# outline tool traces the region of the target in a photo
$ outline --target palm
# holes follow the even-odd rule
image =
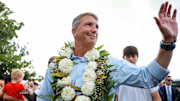
[[[157,23],[157,25],[158,25],[161,32],[162,32],[163,38],[164,41],[168,41],[172,42],[172,41],[176,40],[178,33],[178,26],[176,20],[176,10],[174,10],[172,17],[170,16],[171,10],[171,6],[170,4],[168,9],[167,11],[168,3],[167,1],[166,3],[161,5],[161,7],[159,11],[159,18],[154,17],[156,18],[155,19]]]

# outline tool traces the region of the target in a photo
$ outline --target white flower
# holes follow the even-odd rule
[[[81,90],[83,94],[89,96],[93,94],[94,93],[95,83],[91,82],[84,82],[83,86],[82,86]]]
[[[71,43],[70,41],[70,47],[75,47],[75,44],[73,40]]]
[[[90,98],[86,96],[81,95],[79,96],[74,100],[77,101],[91,101]]]
[[[102,75],[105,74],[101,71],[103,70],[98,70],[96,73],[98,74],[96,75]]]
[[[71,79],[68,75],[68,77],[64,77],[64,78],[60,80],[58,78],[57,87],[61,86],[59,87],[63,87],[63,86],[71,84]]]
[[[83,81],[86,82],[95,82],[96,79],[96,75],[95,71],[91,70],[86,70],[88,71],[84,72],[83,77]]]
[[[72,69],[73,66],[73,62],[69,59],[66,58],[62,59],[59,63],[59,67],[57,68],[61,69],[59,70],[65,73],[70,73],[71,72],[73,68]]]
[[[93,70],[97,69],[97,63],[95,61],[92,61],[88,62],[88,63],[85,69],[87,70],[91,69],[89,70]]]
[[[70,47],[66,47],[66,48],[59,52],[60,56],[64,56],[65,57],[70,58],[72,53],[73,53],[73,51]]]
[[[88,61],[93,61],[99,58],[100,57],[99,52],[99,51],[94,48],[93,49],[87,52],[84,56]]]
[[[64,87],[61,94],[62,98],[66,101],[71,101],[75,96],[75,92],[73,88],[69,87]]]

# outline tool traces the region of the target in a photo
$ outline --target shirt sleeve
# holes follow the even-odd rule
[[[154,87],[150,89],[151,93],[153,93],[157,91],[158,91],[159,87],[160,86],[155,86],[157,87]]]
[[[158,85],[160,81],[161,81],[169,74],[169,70],[163,68],[154,60],[148,65],[143,67],[139,67],[124,60],[119,60],[115,58],[111,57],[110,56],[108,63],[115,66],[111,67],[112,70],[116,70],[115,72],[111,72],[110,76],[111,76],[113,80],[117,81],[114,86],[117,87],[122,84],[132,86],[144,88],[151,88]]]
[[[53,81],[52,77],[51,76],[50,68],[48,68],[45,75],[45,78],[40,88],[40,90],[37,96],[37,101],[49,101],[53,100],[49,97],[45,97],[48,95],[48,96],[53,95],[54,95],[53,89],[51,85],[51,84]]]

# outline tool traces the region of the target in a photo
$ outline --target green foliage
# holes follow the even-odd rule
[[[100,56],[106,56],[110,55],[109,52],[105,51],[107,50],[104,50],[100,51]]]
[[[14,20],[8,18],[9,15],[13,13],[8,7],[6,7],[4,3],[0,2],[0,79],[4,79],[10,74],[13,69],[20,69],[24,71],[25,75],[25,79],[28,79],[30,75],[31,76],[35,76],[37,74],[35,73],[30,74],[30,73],[31,72],[27,71],[27,67],[28,68],[32,70],[33,68],[32,64],[31,66],[31,61],[27,61],[23,59],[24,56],[29,55],[28,51],[26,51],[26,47],[20,47],[18,43],[13,40],[19,37],[18,36],[16,33],[16,31],[20,30],[21,28],[24,24],[21,22],[19,23]]]
[[[105,45],[102,45],[98,47],[95,49],[99,50]]]

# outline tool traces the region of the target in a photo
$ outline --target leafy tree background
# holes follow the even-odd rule
[[[10,76],[11,71],[14,69],[21,69],[25,74],[25,80],[34,78],[36,75],[36,73],[31,71],[33,70],[33,68],[32,61],[27,61],[24,59],[23,58],[24,56],[29,55],[28,51],[26,50],[26,46],[20,47],[20,45],[14,40],[18,38],[18,36],[16,32],[21,29],[21,28],[24,24],[22,22],[18,23],[16,20],[10,19],[9,20],[8,16],[13,13],[5,4],[0,1],[0,79],[4,79],[8,76]]]

